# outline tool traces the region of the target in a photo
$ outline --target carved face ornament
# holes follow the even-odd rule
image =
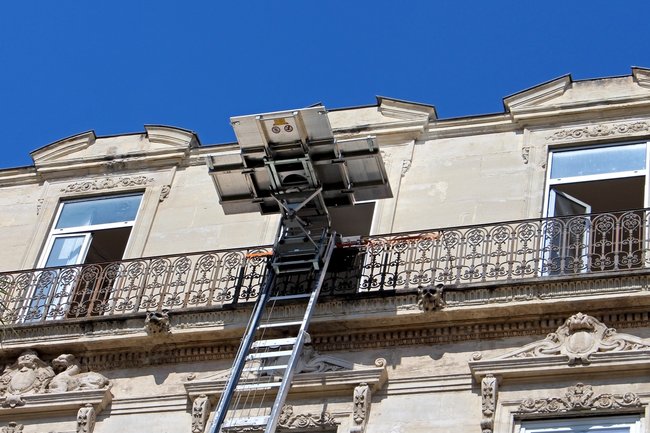
[[[580,313],[579,313],[567,319],[566,326],[568,333],[565,342],[565,349],[568,354],[583,357],[597,350],[598,343],[601,336],[597,339],[596,336],[597,331],[591,317]]]

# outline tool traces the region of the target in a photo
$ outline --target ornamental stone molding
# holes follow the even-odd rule
[[[304,414],[295,414],[294,409],[292,405],[284,405],[281,412],[278,423],[278,430],[300,430],[317,429],[321,430],[329,428],[337,429],[338,424],[329,412],[324,411],[316,415],[310,413]]]
[[[496,404],[498,389],[498,382],[497,378],[490,374],[488,374],[482,379],[481,384],[482,408],[482,417],[480,425],[481,427],[482,433],[492,433],[494,426],[494,419],[496,408]]]
[[[480,381],[491,374],[499,378],[500,383],[507,379],[532,379],[538,380],[566,375],[584,375],[588,377],[593,374],[612,374],[617,372],[645,374],[650,367],[650,344],[638,337],[623,333],[618,333],[614,328],[608,327],[598,319],[582,313],[576,313],[568,318],[553,332],[545,338],[492,358],[484,359],[481,353],[475,353],[469,363],[470,370],[476,381]]]
[[[382,388],[387,381],[386,360],[378,357],[373,366],[350,363],[312,351],[307,365],[318,366],[318,369],[304,370],[294,375],[289,393],[290,398],[300,398],[300,395],[317,395],[324,398],[331,396],[352,395],[352,403],[350,407],[351,427],[350,432],[363,433],[367,422],[372,392]],[[190,374],[184,384],[188,398],[192,403],[192,433],[201,433],[205,427],[210,405],[218,401],[227,381],[229,370],[214,373],[202,374]],[[294,414],[293,407],[287,406],[280,418],[278,431],[287,430],[332,429],[336,431],[337,424],[329,413],[300,415]]]
[[[608,124],[601,124],[571,128],[561,129],[546,137],[547,141],[567,141],[594,138],[617,136],[622,136],[650,132],[650,122],[644,121],[635,121],[633,122],[627,122]]]
[[[0,403],[3,408],[14,409],[25,406],[30,406],[31,401],[37,406],[44,400],[63,401],[73,397],[56,398],[60,394],[73,393],[77,396],[82,396],[89,391],[88,397],[94,399],[101,395],[100,399],[103,403],[109,393],[110,381],[100,373],[82,371],[74,355],[64,354],[54,359],[50,365],[40,359],[36,351],[30,349],[22,352],[14,363],[7,366],[0,377]]]
[[[320,354],[319,352],[314,349],[312,345],[306,344],[303,349],[295,371],[297,373],[320,373],[345,370],[352,370],[355,368],[355,364],[335,357]]]
[[[591,355],[600,352],[613,352],[643,350],[650,350],[650,345],[639,338],[628,334],[619,333],[613,328],[609,328],[597,319],[579,312],[568,318],[562,326],[542,340],[537,341],[500,357],[495,359],[524,358],[558,355],[565,355],[568,359],[568,364],[572,365],[578,363],[589,364]]]
[[[203,433],[205,430],[212,406],[211,402],[207,395],[202,394],[195,398],[192,404],[192,418],[191,433]]]
[[[538,399],[527,399],[522,401],[515,413],[526,414],[532,414],[561,413],[579,411],[606,410],[616,410],[626,408],[638,408],[642,406],[642,402],[636,394],[632,392],[628,392],[623,394],[595,394],[591,385],[586,385],[582,383],[578,383],[574,386],[569,387],[562,397],[550,397]]]
[[[89,389],[103,389],[108,387],[110,383],[106,377],[96,372],[82,372],[79,364],[75,356],[71,354],[63,354],[52,360],[52,366],[57,374],[47,385],[47,392],[51,393],[73,391]]]
[[[80,408],[77,414],[77,424],[76,433],[91,433],[93,432],[96,420],[96,412],[94,408],[91,404],[88,404],[81,408]]]
[[[153,182],[155,179],[145,176],[125,176],[121,177],[113,178],[108,177],[100,179],[71,183],[59,190],[64,193],[76,193],[93,191],[108,190],[118,188],[145,186]]]
[[[159,202],[163,202],[169,195],[171,191],[171,185],[167,184],[168,185],[163,185],[161,189],[159,198]]]
[[[55,375],[53,368],[41,360],[35,351],[31,350],[25,350],[17,359],[14,363],[6,367],[3,373],[0,377],[0,397],[4,397],[3,407],[13,407],[25,405],[20,396],[42,393],[46,392],[47,386]]]
[[[386,361],[383,357],[376,359],[373,366],[351,363],[307,349],[308,361],[299,365],[293,380],[293,384],[290,392],[307,392],[316,391],[325,396],[329,391],[336,393],[347,390],[352,390],[361,383],[366,384],[372,390],[379,390],[387,380]],[[184,385],[187,393],[192,401],[196,398],[204,394],[216,401],[218,396],[222,392],[229,375],[229,370],[214,373],[202,374],[189,374]]]
[[[353,397],[353,410],[351,415],[352,421],[350,431],[350,433],[364,433],[366,428],[370,408],[371,398],[371,391],[369,386],[366,383],[362,383],[354,388]]]

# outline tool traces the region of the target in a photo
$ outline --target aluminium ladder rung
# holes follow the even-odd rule
[[[289,366],[285,365],[271,365],[267,366],[247,367],[242,370],[244,372],[256,372],[271,371],[275,371],[284,370]]]
[[[251,383],[236,385],[238,386],[234,389],[238,392],[253,390],[265,390],[280,387],[281,383],[280,381],[276,382]]]
[[[290,327],[301,326],[303,322],[301,321],[292,321],[288,322],[274,322],[262,324],[259,325],[258,328],[259,329],[275,328],[282,327]]]
[[[262,426],[267,424],[269,419],[268,414],[267,416],[247,417],[228,419],[223,422],[222,427],[224,429],[234,428],[236,427],[241,428]]]
[[[252,343],[251,349],[256,349],[269,347],[290,346],[296,342],[297,338],[295,337],[291,337],[285,338],[262,340],[259,340]]]
[[[248,361],[255,359],[269,358],[280,357],[290,356],[293,351],[291,350],[284,351],[273,351],[254,353],[248,354],[245,359]]]
[[[311,297],[311,293],[303,293],[301,294],[286,295],[282,295],[274,296],[269,298],[269,301],[273,301],[297,299],[303,299]]]

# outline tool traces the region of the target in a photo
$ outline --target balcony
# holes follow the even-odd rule
[[[323,296],[376,292],[404,291],[440,284],[460,290],[472,283],[497,284],[555,278],[574,278],[601,274],[644,270],[650,263],[648,232],[650,208],[632,211],[517,221],[369,237],[358,244],[340,246],[335,252],[322,292]],[[213,251],[127,260],[111,263],[28,270],[0,273],[0,289],[4,294],[1,316],[4,324],[34,324],[54,320],[112,316],[149,311],[221,308],[255,301],[262,285],[271,247]],[[276,291],[288,294],[302,292],[311,283],[304,275],[280,278],[276,283]]]

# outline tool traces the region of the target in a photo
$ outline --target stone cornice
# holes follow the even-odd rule
[[[444,138],[474,136],[476,135],[500,133],[519,130],[520,126],[513,122],[510,114],[498,113],[492,115],[446,119],[441,119],[431,123],[428,127],[426,133],[426,138],[431,140]]]
[[[0,407],[0,419],[6,420],[25,414],[31,417],[38,416],[39,414],[60,415],[68,414],[77,412],[80,408],[89,404],[93,407],[96,413],[100,413],[112,400],[112,395],[109,389],[103,389],[99,390],[73,391],[62,393],[50,393],[27,395],[21,397],[24,405],[12,407]],[[5,399],[0,399],[1,404]]]
[[[379,137],[390,135],[395,135],[411,139],[419,137],[425,130],[429,120],[418,119],[414,120],[410,119],[400,121],[360,125],[352,127],[338,128],[333,129],[334,134],[337,139],[347,139],[371,135]]]
[[[479,380],[489,374],[501,377],[505,379],[518,379],[522,378],[535,379],[564,376],[565,377],[575,377],[580,374],[589,377],[598,373],[611,374],[622,372],[629,374],[646,372],[650,367],[650,350],[643,351],[612,353],[600,353],[592,355],[590,365],[570,366],[570,358],[566,355],[557,355],[540,358],[506,359],[499,359],[480,361],[470,361],[470,368],[475,379]]]
[[[386,360],[378,359],[375,366],[359,366],[352,370],[345,370],[316,373],[302,373],[294,375],[290,392],[291,395],[316,393],[320,396],[345,394],[351,391],[360,383],[366,383],[373,391],[381,389],[387,381]],[[190,380],[184,384],[188,397],[193,399],[201,395],[208,395],[215,399],[222,393],[226,383],[226,378],[220,378],[215,380]]]
[[[0,170],[0,182],[3,186],[35,184],[39,182],[39,178],[36,171],[36,168],[32,166],[23,167]]]

